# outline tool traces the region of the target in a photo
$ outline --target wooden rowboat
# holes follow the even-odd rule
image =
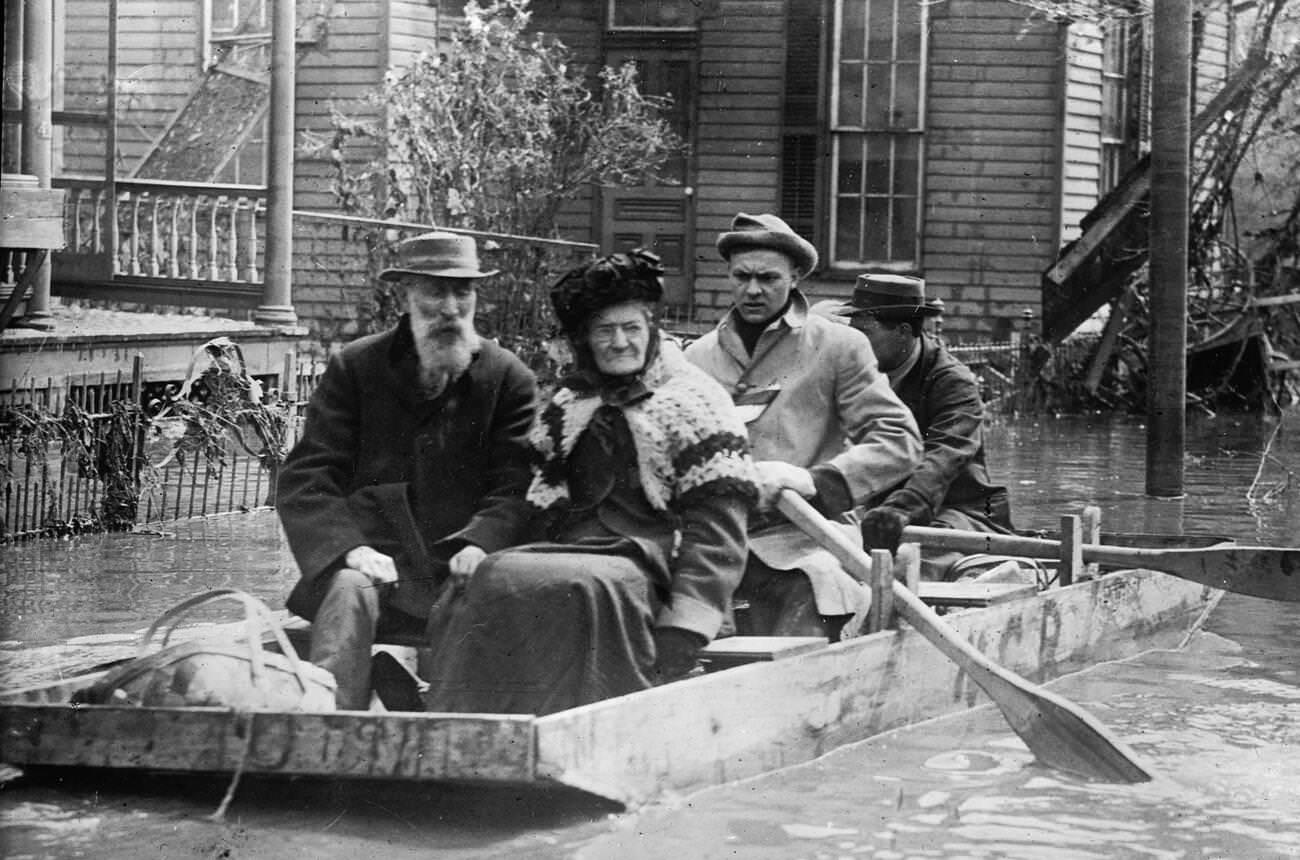
[[[754,644],[768,659],[711,672],[657,688],[545,716],[384,712],[303,713],[192,708],[149,708],[67,704],[72,694],[94,682],[96,674],[0,694],[0,761],[22,767],[57,766],[320,777],[569,786],[631,806],[668,791],[685,792],[809,761],[835,748],[908,724],[989,703],[963,671],[908,626],[834,644],[804,639],[753,642],[744,637],[716,642],[708,651],[717,666],[733,665]],[[1099,662],[1128,657],[1147,650],[1179,647],[1223,595],[1218,590],[1154,571],[1120,571],[1063,587],[950,613],[944,621],[1001,666],[1040,683]]]

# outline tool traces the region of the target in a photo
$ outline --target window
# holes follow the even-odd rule
[[[254,72],[265,73],[269,72],[271,39],[268,0],[205,0],[206,24],[205,65],[223,64],[236,65]]]
[[[865,268],[906,271],[919,267],[924,113],[925,1],[921,0],[827,0],[790,0],[781,160],[781,213],[800,233],[815,238],[828,268],[857,273]]]
[[[205,0],[205,44],[204,65],[208,68],[219,65],[234,76],[246,72],[255,79],[265,80],[269,77],[271,56],[270,0]],[[264,184],[265,178],[267,119],[263,116],[257,119],[253,127],[213,181],[247,184]]]
[[[832,267],[883,266],[913,269],[918,263],[922,169],[925,5],[917,0],[836,0],[831,43],[830,84],[830,228],[826,243]]]
[[[1137,161],[1141,144],[1142,101],[1140,96],[1143,79],[1144,29],[1141,18],[1135,17],[1112,18],[1106,23],[1102,44],[1101,160],[1098,195],[1104,195],[1117,186],[1124,175]]]
[[[699,0],[608,0],[608,9],[610,29],[661,30],[694,30],[697,25]]]

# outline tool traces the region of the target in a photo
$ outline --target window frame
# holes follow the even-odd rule
[[[890,41],[890,61],[891,99],[895,98],[898,66],[914,62],[908,57],[900,58],[897,22],[900,12],[914,2],[918,17],[917,55],[914,60],[917,71],[916,86],[915,125],[907,128],[855,126],[842,123],[839,116],[843,51],[844,3],[862,3],[869,13],[871,0],[832,0],[831,7],[824,132],[827,137],[826,183],[818,201],[825,213],[821,221],[827,225],[825,235],[820,239],[829,272],[857,273],[866,268],[878,271],[913,272],[921,268],[924,215],[926,138],[926,92],[928,77],[928,5],[920,0],[892,0],[895,26]],[[914,211],[911,221],[913,234],[911,254],[907,257],[849,259],[837,256],[837,237],[839,225],[839,201],[845,196],[839,189],[841,147],[849,140],[866,142],[874,136],[886,141],[889,148],[889,191],[885,194],[858,194],[858,200],[886,197],[890,202],[888,247],[895,246],[894,200],[914,199]],[[915,140],[914,196],[897,192],[897,143],[903,139]],[[866,230],[858,229],[860,247]]]
[[[615,34],[631,34],[644,33],[692,35],[699,32],[699,14],[698,3],[691,0],[681,0],[682,5],[690,11],[694,10],[694,17],[690,23],[678,26],[640,25],[619,25],[615,23],[616,19],[617,7],[620,3],[637,2],[651,2],[651,0],[606,0],[605,8],[606,12],[605,19],[607,33]]]

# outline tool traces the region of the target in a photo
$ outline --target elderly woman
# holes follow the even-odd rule
[[[576,371],[562,382],[529,433],[534,462],[527,521],[518,524],[521,539],[539,541],[490,555],[471,572],[461,571],[461,588],[446,601],[427,672],[431,683],[426,702],[430,710],[544,714],[646,688],[690,673],[700,649],[717,635],[744,569],[747,516],[757,492],[744,428],[723,388],[687,362],[675,344],[657,330],[654,311],[662,293],[662,268],[656,255],[640,250],[602,258],[568,272],[553,288],[550,299],[576,357]]]

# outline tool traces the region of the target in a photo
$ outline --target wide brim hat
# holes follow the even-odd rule
[[[839,316],[850,317],[865,313],[886,317],[937,316],[943,312],[943,304],[939,299],[927,300],[925,294],[925,283],[923,279],[910,276],[883,274],[860,274],[849,302],[831,308],[829,312]]]
[[[630,301],[640,301],[656,305],[662,297],[664,268],[659,257],[650,251],[638,248],[628,252],[604,256],[570,270],[554,283],[550,293],[553,309],[562,328],[569,336],[578,336],[589,318],[603,309]]]
[[[719,234],[716,243],[717,250],[724,259],[728,260],[737,250],[754,249],[768,249],[785,253],[802,273],[807,274],[817,267],[819,256],[813,244],[799,235],[783,219],[771,214],[751,215],[739,212],[733,220],[730,231]]]
[[[500,270],[481,270],[476,241],[470,236],[442,231],[435,231],[404,239],[397,244],[395,265],[380,272],[378,277],[382,280],[393,281],[406,274],[451,278],[474,279],[488,277],[495,274]]]

